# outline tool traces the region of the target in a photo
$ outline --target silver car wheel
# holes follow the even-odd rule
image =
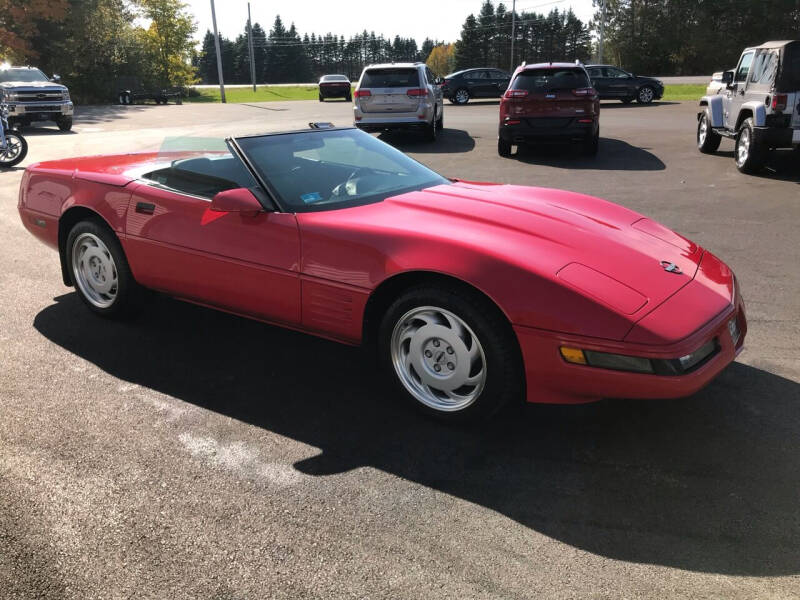
[[[444,309],[431,306],[425,306],[412,309],[403,315],[395,325],[390,341],[391,359],[396,372],[405,389],[420,402],[436,411],[453,412],[465,409],[477,400],[486,385],[487,363],[481,343],[470,327],[458,316]]]
[[[745,127],[742,130],[737,141],[736,150],[736,155],[737,165],[742,166],[747,162],[749,155],[751,138],[749,129]]]
[[[6,132],[6,149],[0,152],[0,163],[10,163],[18,157],[22,149],[22,145],[20,139],[14,133]]]
[[[456,92],[455,97],[457,103],[462,104],[469,102],[469,95],[468,91],[464,89],[461,89]]]
[[[652,102],[654,97],[654,93],[652,89],[648,87],[643,87],[639,92],[639,101],[646,104]]]
[[[71,258],[74,281],[85,298],[93,305],[99,308],[108,308],[113,304],[117,296],[119,283],[117,269],[112,256],[106,245],[96,236],[90,233],[83,233],[75,241],[72,247]]]
[[[708,124],[707,115],[702,115],[700,125],[698,131],[698,142],[701,147],[704,144],[707,136]]]

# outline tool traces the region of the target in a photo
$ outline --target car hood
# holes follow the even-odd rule
[[[621,206],[593,197],[560,190],[507,185],[493,185],[457,182],[389,198],[383,202],[345,210],[303,214],[303,221],[334,228],[378,232],[385,239],[413,239],[411,243],[424,245],[430,253],[449,253],[469,246],[472,257],[490,256],[495,265],[512,265],[513,272],[533,274],[550,287],[566,288],[622,317],[616,330],[597,335],[621,338],[630,326],[690,282],[697,271],[703,252],[699,246],[657,223]],[[469,273],[470,265],[463,265],[462,273],[449,271],[481,287]]]
[[[7,89],[27,88],[30,89],[40,89],[54,91],[62,91],[67,89],[67,87],[63,85],[50,82],[27,82],[21,81],[17,82],[12,81],[8,82],[0,82],[0,88]]]

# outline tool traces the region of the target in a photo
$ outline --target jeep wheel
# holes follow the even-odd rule
[[[437,138],[438,127],[437,126],[437,121],[436,108],[434,111],[433,120],[426,126],[425,131],[425,137],[427,141],[431,142],[435,142]]]
[[[652,87],[648,86],[644,86],[639,89],[637,96],[638,103],[643,104],[649,104],[653,101],[655,97],[655,93]]]
[[[712,129],[710,121],[708,117],[708,112],[704,112],[701,116],[698,122],[697,135],[697,145],[700,152],[708,154],[714,153],[719,147],[721,140],[721,136]]]
[[[765,161],[765,149],[762,144],[758,142],[754,136],[753,119],[748,117],[743,123],[736,139],[735,158],[737,167],[740,172],[750,174],[755,174],[762,168]]]

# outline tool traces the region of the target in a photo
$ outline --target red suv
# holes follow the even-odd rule
[[[510,156],[512,145],[563,142],[579,142],[585,154],[593,156],[597,152],[599,136],[599,96],[591,84],[587,73],[583,65],[572,63],[542,63],[529,65],[523,64],[515,70],[511,82],[500,103],[500,114],[498,152],[500,156]]]

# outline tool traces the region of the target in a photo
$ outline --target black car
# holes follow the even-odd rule
[[[630,103],[635,100],[642,104],[648,104],[663,97],[664,89],[664,83],[654,78],[639,76],[629,73],[617,67],[609,65],[586,65],[593,86],[598,92],[601,99],[618,99],[625,103]]]
[[[319,81],[319,101],[322,102],[327,98],[343,98],[347,101],[351,101],[351,81],[345,75],[335,74],[322,76]]]
[[[474,68],[455,72],[446,76],[442,88],[443,95],[453,104],[465,104],[472,98],[500,98],[507,89],[511,76],[507,72],[493,68]]]

